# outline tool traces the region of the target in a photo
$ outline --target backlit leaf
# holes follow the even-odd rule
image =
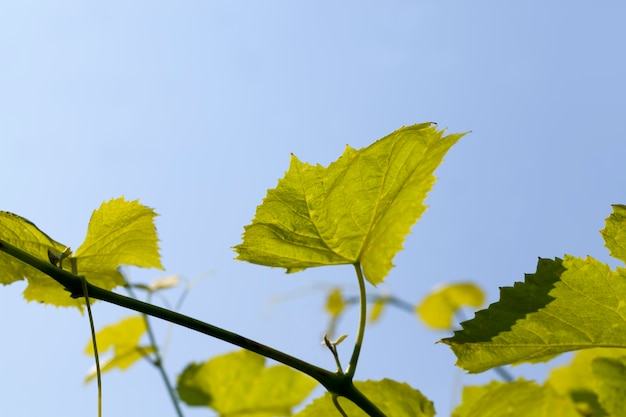
[[[452,417],[582,417],[568,397],[560,395],[547,386],[540,386],[533,382],[519,380],[509,383],[493,382],[484,386],[464,387],[462,403],[452,412]]]
[[[265,367],[265,358],[249,351],[241,350],[212,358],[203,364],[191,364],[179,376],[177,389],[181,400],[189,405],[210,407],[224,416],[253,417],[274,417],[291,415],[291,409],[303,401],[317,385],[316,381],[309,377],[284,365]]]
[[[611,358],[603,357],[595,359],[592,364],[593,375],[595,376],[596,386],[600,403],[609,414],[614,417],[626,417],[626,356],[622,356],[618,358]]]
[[[123,198],[117,198],[104,203],[92,215],[85,241],[72,256],[62,262],[62,268],[71,272],[71,261],[76,260],[79,275],[83,275],[91,283],[105,289],[110,289],[123,284],[124,280],[118,269],[121,265],[162,268],[158,251],[156,231],[153,220],[156,215],[153,210],[142,205],[137,201],[128,201]],[[0,253],[0,283],[6,284],[26,278],[29,284],[23,293],[26,300],[42,302],[59,306],[73,306],[81,308],[84,303],[83,299],[73,299],[56,281],[44,274],[4,253]],[[48,250],[55,254],[62,254],[66,247],[50,238],[29,221],[12,213],[0,212],[0,238],[35,256],[49,262]]]
[[[626,270],[619,268],[614,271],[607,265],[589,257],[585,259],[567,256],[562,260],[540,259],[536,273],[527,275],[524,283],[516,283],[513,288],[502,288],[500,301],[477,313],[474,319],[463,323],[463,330],[455,332],[453,337],[441,340],[451,346],[458,359],[457,365],[471,372],[480,372],[496,366],[527,361],[544,360],[564,352],[596,347],[615,347],[626,348]]]
[[[355,387],[360,391],[371,401],[388,417],[431,417],[435,415],[435,410],[432,402],[422,395],[419,391],[412,388],[407,384],[394,381],[387,379],[379,381],[354,382]],[[327,392],[321,397],[316,399],[304,409],[295,415],[297,417],[339,416],[340,415],[333,403],[331,394]],[[366,413],[356,406],[349,400],[339,397],[338,402],[349,417],[367,417]]]
[[[284,268],[289,272],[295,272],[309,267],[361,263],[366,280],[375,285],[381,283],[392,267],[392,259],[401,248],[405,236],[427,207],[423,203],[435,180],[433,173],[449,149],[463,134],[443,136],[443,132],[427,123],[402,128],[366,148],[356,150],[348,146],[340,158],[326,167],[301,162],[292,154],[290,168],[274,189],[269,190],[262,204],[258,207],[252,223],[245,227],[242,243],[236,247],[237,259],[263,265]]]
[[[605,229],[601,231],[607,248],[609,249],[611,256],[612,256],[626,263],[626,205],[613,205],[613,212],[606,220],[606,224]]]
[[[459,309],[466,306],[477,307],[483,305],[485,297],[483,292],[477,285],[470,283],[457,283],[444,286],[429,294],[416,308],[416,312],[426,325],[438,330],[447,330],[452,329],[454,316]]]
[[[569,396],[583,415],[602,416],[608,416],[607,412],[600,404],[598,397],[596,377],[592,368],[592,364],[598,359],[618,358],[624,355],[625,350],[616,348],[597,348],[593,349],[587,349],[576,352],[571,363],[554,369],[553,368],[545,383],[550,386],[560,394]]]
[[[65,250],[66,246],[54,240],[39,229],[30,221],[15,214],[4,212],[0,212],[0,238],[42,260],[49,262],[48,253],[49,250],[55,253],[60,254]],[[35,285],[43,285],[46,281],[51,281],[54,286],[59,287],[59,285],[46,275],[31,267],[25,263],[10,256],[4,252],[0,252],[0,283],[6,285],[22,279],[27,278],[30,284]],[[64,269],[69,269],[69,262],[65,262]],[[70,294],[64,290],[64,295],[67,299]]]
[[[127,201],[123,197],[102,203],[99,209],[94,211],[90,220],[86,237],[83,243],[76,251],[75,256],[78,260],[78,273],[84,275],[93,284],[106,289],[110,289],[123,284],[124,280],[117,268],[122,265],[130,265],[139,267],[163,269],[158,249],[158,240],[153,220],[156,215],[154,210],[140,204],[138,200],[134,201]]]
[[[341,314],[345,308],[346,304],[344,299],[340,288],[334,288],[328,295],[326,302],[326,310],[333,318]]]
[[[103,360],[101,360],[101,369],[102,373],[117,368],[124,370],[131,366],[136,361],[153,352],[154,348],[150,346],[140,346],[139,342],[146,329],[145,321],[143,317],[137,316],[133,316],[124,319],[114,325],[110,325],[105,327],[96,334],[96,338],[100,355],[104,355],[106,351],[112,350],[111,355]],[[94,352],[92,344],[90,340],[85,349],[85,354],[93,356]],[[85,382],[91,381],[96,375],[95,366],[87,375]]]

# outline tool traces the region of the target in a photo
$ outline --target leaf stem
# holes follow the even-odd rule
[[[354,376],[356,369],[364,337],[365,328],[367,319],[367,300],[366,295],[365,282],[360,263],[358,261],[354,266],[358,280],[359,288],[360,305],[359,324],[357,336],[354,348],[348,367],[346,371],[346,375],[351,378]]]

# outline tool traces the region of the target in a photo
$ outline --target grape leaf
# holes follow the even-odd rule
[[[157,268],[162,269],[158,247],[158,240],[153,220],[156,215],[154,210],[140,204],[138,200],[134,201],[127,201],[123,197],[102,203],[99,209],[94,211],[90,220],[86,237],[83,243],[76,251],[75,256],[78,260],[78,268],[79,274],[84,275],[93,284],[106,289],[110,289],[123,284],[124,280],[117,268],[121,265],[129,265],[146,268]]]
[[[457,283],[447,285],[439,288],[428,295],[424,299],[416,308],[416,312],[426,325],[438,330],[448,330],[452,328],[454,316],[459,309],[465,306],[480,307],[484,302],[485,297],[483,292],[477,285],[470,283]]]
[[[462,402],[452,413],[452,417],[581,417],[574,405],[567,396],[560,395],[548,386],[541,386],[529,381],[519,380],[510,383],[492,382],[484,386],[472,386],[464,388]]]
[[[150,346],[143,346],[139,345],[139,341],[146,330],[146,326],[144,318],[139,316],[133,316],[124,319],[114,325],[110,325],[105,327],[96,334],[99,351],[101,355],[109,349],[113,349],[112,355],[105,359],[101,359],[101,372],[103,373],[111,370],[117,367],[121,370],[125,370],[138,360],[155,351],[154,347]],[[84,383],[87,383],[96,377],[96,372],[95,367],[89,371]],[[85,348],[85,354],[92,356],[94,355],[93,345],[90,341]]]
[[[435,415],[435,410],[432,402],[422,395],[419,391],[412,388],[407,384],[394,381],[387,379],[379,381],[354,382],[355,387],[360,391],[371,401],[388,417],[431,417]],[[332,396],[327,392],[321,397],[316,399],[300,412],[295,417],[307,417],[334,416],[339,414],[332,401]],[[345,398],[339,397],[338,402],[349,417],[367,417],[366,413]]]
[[[583,415],[604,416],[608,416],[607,412],[600,404],[598,397],[596,377],[592,369],[592,363],[598,359],[611,358],[618,358],[624,355],[624,350],[617,348],[595,348],[578,351],[575,355],[571,363],[554,369],[550,373],[545,384],[550,386],[560,394],[569,396]]]
[[[177,390],[182,401],[193,406],[206,406],[215,410],[223,416],[234,415],[241,417],[270,417],[291,415],[291,409],[303,401],[317,385],[315,380],[284,365],[265,367],[265,358],[257,354],[244,350],[240,350],[213,358],[202,364],[191,363],[179,376]]]
[[[127,201],[123,197],[103,203],[99,209],[94,211],[90,221],[86,239],[71,258],[75,259],[78,269],[78,274],[85,276],[90,283],[105,289],[111,289],[125,282],[117,268],[122,265],[162,268],[158,249],[156,231],[153,220],[156,215],[153,210],[142,205],[137,201]],[[30,301],[37,301],[58,306],[73,306],[81,308],[84,303],[83,299],[72,299],[67,292],[53,279],[22,262],[4,253],[0,253],[0,283],[6,284],[26,278],[29,284],[24,292],[24,297]],[[15,214],[0,212],[0,238],[27,252],[48,262],[48,249],[56,254],[63,252],[66,246],[56,242],[36,227],[33,223]],[[71,259],[66,259],[62,265],[63,269],[70,271]]]
[[[626,263],[626,205],[613,205],[613,212],[606,220],[606,224],[605,229],[602,230],[601,233],[605,241],[605,246],[609,249],[611,256],[612,256]]]
[[[592,363],[592,370],[595,378],[599,401],[602,406],[614,417],[626,417],[626,356],[622,356],[618,358],[611,358],[603,357],[595,359]]]
[[[300,162],[293,154],[289,169],[274,189],[269,190],[262,204],[258,206],[252,223],[245,227],[242,243],[234,247],[238,259],[261,265],[285,268],[289,273],[317,266],[361,263],[366,280],[375,285],[382,282],[392,267],[392,259],[401,248],[405,236],[427,207],[423,203],[435,180],[433,173],[449,149],[463,134],[446,135],[428,123],[401,128],[364,149],[356,150],[347,146],[343,155],[327,167]]]
[[[39,229],[33,223],[26,219],[15,214],[7,212],[0,212],[0,238],[42,260],[49,261],[48,254],[49,250],[55,253],[59,253],[63,252],[66,246],[54,240]],[[27,277],[31,280],[41,281],[52,280],[46,275],[31,267],[25,263],[3,252],[0,252],[0,283],[6,285]],[[70,263],[67,263],[64,269],[68,269]],[[58,287],[55,281],[52,282]]]
[[[615,347],[626,348],[626,270],[620,267],[613,272],[609,266],[589,257],[583,259],[565,255],[564,261],[540,259],[536,274],[526,276],[525,284],[516,283],[514,288],[502,288],[500,301],[477,313],[474,319],[462,323],[463,329],[450,338],[441,340],[452,348],[458,359],[456,364],[471,372],[480,372],[496,366],[527,361],[543,360],[564,352],[595,347]]]

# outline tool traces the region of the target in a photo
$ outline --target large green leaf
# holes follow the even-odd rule
[[[615,347],[626,348],[626,270],[619,268],[613,272],[608,265],[589,257],[585,259],[567,256],[562,260],[540,259],[536,275],[527,275],[525,283],[516,283],[515,287],[501,289],[501,300],[487,309],[477,313],[475,319],[462,323],[463,330],[456,332],[453,337],[441,340],[452,348],[458,359],[457,364],[470,372],[480,372],[496,366],[527,361],[544,360],[563,352],[595,347]]]
[[[432,402],[422,395],[419,391],[412,388],[407,384],[387,379],[379,381],[354,382],[355,387],[360,391],[388,417],[431,417],[435,415],[435,410]],[[327,392],[321,397],[315,400],[295,416],[302,417],[336,416],[340,415],[332,401],[332,396]],[[345,414],[351,417],[367,417],[367,414],[347,399],[341,397],[337,399]]]
[[[153,220],[156,215],[153,210],[142,205],[137,201],[128,201],[123,198],[117,198],[104,203],[93,214],[90,221],[86,239],[73,256],[61,262],[63,269],[70,271],[72,261],[76,261],[78,274],[85,276],[87,280],[93,284],[106,289],[110,289],[123,284],[124,280],[117,268],[122,265],[162,268],[158,248],[156,231]],[[72,299],[69,295],[56,281],[24,263],[4,253],[0,253],[0,283],[6,284],[26,278],[29,283],[23,294],[27,300],[42,302],[59,306],[75,306],[80,308],[85,302],[81,299]],[[67,247],[55,241],[40,230],[31,222],[19,216],[10,213],[0,212],[0,238],[27,252],[48,262],[48,251],[58,255]]]
[[[271,189],[257,210],[252,223],[245,227],[242,243],[235,247],[238,259],[262,265],[285,268],[289,273],[316,266],[361,263],[366,279],[374,285],[381,283],[392,267],[392,259],[401,248],[405,236],[427,207],[423,203],[435,180],[433,173],[449,149],[463,134],[455,134],[444,136],[444,132],[427,123],[402,128],[383,138],[366,148],[356,150],[348,146],[340,158],[326,167],[301,162],[292,154],[290,167],[275,189]]]
[[[215,410],[222,416],[255,417],[274,417],[291,415],[291,409],[303,401],[318,384],[313,379],[284,365],[265,367],[265,358],[249,351],[241,350],[212,358],[203,364],[191,364],[179,375],[177,390],[182,401],[193,406],[206,406]]]
[[[121,320],[117,324],[106,326],[96,334],[97,341],[99,350],[99,354],[104,356],[108,350],[112,350],[111,354],[101,361],[101,369],[102,373],[118,368],[124,370],[131,366],[133,363],[154,351],[154,347],[150,346],[143,346],[138,343],[146,330],[145,318],[139,316],[133,316]],[[94,355],[93,343],[89,342],[85,349],[85,354],[92,356]],[[87,375],[85,382],[89,382],[96,377],[96,371],[94,367]]]

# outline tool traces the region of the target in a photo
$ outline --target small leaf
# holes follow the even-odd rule
[[[145,321],[143,317],[137,316],[133,316],[124,319],[116,324],[105,327],[96,334],[96,338],[100,355],[108,350],[113,349],[112,355],[107,359],[102,361],[101,368],[102,373],[118,368],[121,370],[125,370],[138,360],[146,356],[150,353],[154,352],[154,348],[150,346],[140,346],[139,341],[146,330]],[[92,356],[94,355],[93,345],[90,341],[85,348],[85,354]],[[85,381],[86,383],[92,380],[96,375],[95,367],[88,374]]]
[[[179,278],[176,274],[163,277],[159,278],[153,281],[147,286],[150,291],[156,291],[176,287],[179,283]]]
[[[202,364],[190,364],[179,376],[177,390],[182,401],[189,405],[210,407],[222,415],[236,415],[240,417],[271,417],[291,415],[291,409],[303,401],[318,384],[313,379],[284,365],[265,367],[265,357],[244,350],[240,350],[213,358]]]
[[[375,323],[373,322],[379,321],[378,320],[382,314],[383,310],[387,303],[390,297],[382,296],[376,299],[372,306],[372,307],[369,319],[370,323]]]
[[[601,233],[605,241],[605,246],[610,250],[610,255],[626,263],[626,205],[613,205],[613,212],[606,220],[606,224],[605,229],[602,230]]]
[[[459,309],[466,306],[479,307],[483,305],[485,297],[483,292],[477,285],[470,283],[458,283],[444,286],[429,294],[416,309],[416,312],[426,325],[438,330],[447,330],[452,329],[454,316]]]
[[[626,347],[626,270],[621,267],[612,272],[609,266],[590,257],[583,259],[565,255],[564,261],[540,259],[536,274],[528,274],[524,283],[516,283],[513,288],[502,288],[500,301],[477,313],[474,319],[463,323],[463,330],[455,332],[455,336],[441,340],[452,348],[458,359],[457,364],[470,372],[481,372],[496,366],[522,362],[533,362],[545,360],[564,352],[596,347]]]
[[[444,135],[429,123],[401,128],[366,148],[356,150],[348,146],[342,156],[326,168],[301,162],[292,154],[290,167],[275,189],[269,190],[262,204],[258,206],[252,224],[245,227],[242,243],[234,248],[238,254],[237,259],[268,266],[285,268],[289,272],[296,272],[310,267],[361,263],[366,280],[375,285],[382,282],[392,267],[392,259],[401,248],[403,240],[413,224],[420,218],[426,207],[423,203],[435,180],[433,173],[447,152],[463,134]]]
[[[85,275],[89,282],[106,289],[111,289],[119,285],[123,285],[124,280],[118,269],[120,265],[128,265],[146,268],[157,268],[162,269],[158,247],[158,240],[153,220],[156,215],[153,209],[143,206],[137,201],[127,201],[123,197],[105,202],[92,214],[85,240],[75,253],[78,263],[79,274]]]
[[[382,411],[387,417],[431,417],[435,415],[433,403],[423,396],[419,391],[412,388],[407,384],[394,381],[387,379],[379,381],[354,382],[355,387],[360,391]],[[339,414],[332,401],[332,396],[327,392],[321,397],[316,399],[304,409],[295,416],[297,417],[335,416]],[[338,402],[349,417],[367,417],[366,413],[345,398],[339,397]]]
[[[346,303],[344,299],[340,288],[334,288],[329,294],[327,298],[326,305],[326,311],[332,315],[330,316],[336,317],[340,315],[346,307]]]

